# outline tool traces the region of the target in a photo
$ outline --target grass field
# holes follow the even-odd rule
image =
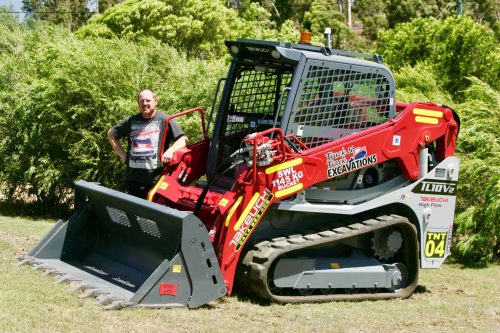
[[[176,309],[140,309],[113,311],[106,311],[92,299],[79,299],[76,294],[69,292],[68,284],[55,284],[53,278],[45,276],[29,267],[17,267],[14,257],[26,253],[50,227],[53,221],[31,220],[0,216],[0,332],[233,332],[237,333],[248,332],[452,332],[459,331],[500,332],[500,267],[496,265],[483,269],[462,268],[457,265],[446,265],[438,270],[421,270],[418,290],[407,300],[325,303],[315,304],[271,304],[244,297],[226,297],[196,310]]]

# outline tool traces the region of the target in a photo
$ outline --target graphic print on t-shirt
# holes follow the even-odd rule
[[[158,155],[160,135],[160,122],[156,121],[153,121],[148,123],[140,122],[131,122],[131,132],[130,136],[131,142],[129,162],[129,167],[141,169],[156,169],[158,166]]]

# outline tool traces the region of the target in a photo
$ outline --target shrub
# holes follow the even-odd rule
[[[467,101],[459,106],[462,124],[458,142],[458,152],[461,159],[461,167],[458,191],[457,213],[455,221],[456,225],[456,239],[454,243],[454,253],[458,259],[479,264],[485,264],[492,261],[498,261],[500,253],[500,227],[499,223],[500,215],[500,93],[478,79],[473,77],[469,79],[473,84],[463,93]]]
[[[295,37],[299,35],[292,27],[291,22],[287,22],[284,27],[278,30],[275,24],[271,19],[271,14],[256,3],[251,3],[239,16],[237,11],[226,7],[226,2],[219,0],[130,0],[121,4],[117,4],[102,14],[94,17],[77,33],[81,36],[90,37],[119,38],[133,40],[138,40],[145,36],[154,38],[160,42],[173,47],[190,58],[209,58],[213,56],[221,56],[226,53],[225,40],[241,37],[262,39],[285,40],[289,37]]]
[[[471,18],[463,17],[451,17],[445,20],[425,19],[419,19],[396,26],[394,30],[383,30],[378,34],[377,50],[394,70],[401,68],[407,65],[414,67],[417,63],[424,62],[433,68],[442,87],[456,99],[460,101],[466,100],[461,92],[471,84],[466,77],[474,76],[489,84],[495,90],[500,90],[500,48],[492,30],[486,26],[475,23]]]

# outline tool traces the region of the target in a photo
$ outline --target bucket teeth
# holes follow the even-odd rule
[[[124,300],[118,300],[109,304],[104,307],[105,310],[118,310],[132,305],[131,303],[123,301]]]
[[[42,270],[44,271],[51,270],[51,268],[49,266],[41,264],[33,264],[32,267],[34,270]]]
[[[82,294],[77,297],[81,298],[84,298],[95,297],[101,294],[97,289],[89,288],[90,289],[86,289]]]
[[[116,310],[131,306],[134,304],[119,298],[117,298],[107,293],[102,292],[102,291],[83,284],[80,284],[72,288],[72,292],[73,291],[85,290],[78,298],[83,298],[96,297],[96,301],[100,304],[103,305],[105,310]]]
[[[60,274],[57,270],[53,269],[46,269],[44,273],[43,272],[43,276],[49,276],[60,275]]]
[[[18,260],[22,260],[18,263],[18,266],[24,266],[29,264],[30,265],[34,264],[38,261],[35,258],[27,256],[17,256]]]
[[[60,284],[64,282],[80,282],[80,280],[73,278],[69,275],[60,275],[56,280],[56,284]]]
[[[19,256],[15,256],[16,260],[21,261],[23,261],[29,257],[25,255],[17,255]]]
[[[83,292],[92,288],[92,287],[86,284],[82,283],[78,283],[69,288],[71,292],[78,292],[83,291]]]
[[[97,302],[102,305],[109,305],[116,301],[120,301],[120,300],[108,294],[102,294],[97,297]]]

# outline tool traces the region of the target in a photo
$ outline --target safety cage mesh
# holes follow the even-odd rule
[[[226,137],[236,133],[240,133],[247,134],[267,128],[272,126],[275,113],[278,107],[281,93],[290,83],[292,76],[291,69],[284,69],[268,68],[256,66],[245,66],[239,68],[236,80],[232,88],[229,110],[227,120],[226,133]],[[278,120],[281,118],[289,90],[285,90],[282,103],[280,107]]]
[[[359,66],[328,63],[317,61],[310,61],[308,69],[306,69],[301,88],[299,91],[292,123],[297,130],[296,134],[308,147],[314,147],[347,135],[381,123],[393,116],[394,91],[385,73]]]

